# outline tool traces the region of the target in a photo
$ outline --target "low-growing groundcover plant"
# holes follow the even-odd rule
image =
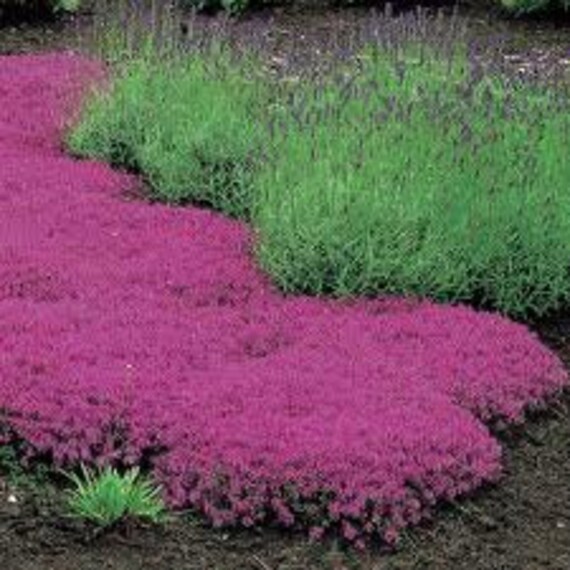
[[[521,421],[527,408],[542,405],[568,382],[562,363],[525,328],[497,315],[402,298],[345,301],[283,296],[269,284],[250,257],[252,231],[243,223],[203,209],[179,208],[124,199],[124,192],[138,181],[96,161],[75,161],[60,150],[64,121],[81,84],[98,73],[95,62],[67,54],[0,57],[0,202],[0,406],[5,422],[36,454],[49,455],[63,469],[77,463],[148,465],[169,506],[197,508],[216,525],[272,524],[303,530],[315,538],[335,532],[359,547],[374,537],[393,543],[402,529],[428,516],[438,501],[451,500],[498,478],[501,471],[501,448],[486,425],[494,420]]]
[[[127,61],[111,87],[92,98],[67,138],[73,154],[110,161],[144,173],[157,197],[170,202],[192,201],[253,222],[256,233],[255,251],[260,265],[284,292],[341,296],[392,294],[418,295],[445,302],[465,302],[521,318],[541,316],[566,305],[570,297],[570,195],[566,189],[570,166],[564,154],[570,142],[570,99],[567,92],[489,70],[459,30],[422,15],[385,20],[378,43],[321,78],[290,87],[274,84],[233,63],[225,50],[197,50],[155,62],[148,52]]]
[[[160,496],[160,487],[154,485],[152,481],[142,476],[139,469],[135,467],[123,473],[109,466],[98,470],[93,470],[81,464],[81,474],[73,473],[65,473],[74,486],[68,493],[68,506],[71,513],[75,516],[89,521],[103,528],[107,528],[127,520],[147,520],[151,522],[158,522],[164,519],[165,513],[165,506]]]

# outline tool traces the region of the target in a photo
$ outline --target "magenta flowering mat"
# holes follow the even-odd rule
[[[97,63],[66,54],[0,57],[0,405],[7,423],[39,452],[49,452],[60,465],[80,461],[150,461],[172,505],[197,507],[216,524],[275,523],[306,528],[315,538],[332,528],[358,544],[376,533],[391,542],[402,528],[426,516],[437,501],[463,494],[500,475],[501,449],[484,423],[491,419],[520,420],[525,407],[541,403],[567,382],[563,366],[527,329],[495,315],[407,300],[385,299],[348,304],[301,297],[283,298],[258,271],[250,254],[250,233],[246,226],[205,210],[154,205],[127,199],[124,192],[137,181],[100,163],[72,160],[61,151],[61,131],[87,81],[104,77]]]

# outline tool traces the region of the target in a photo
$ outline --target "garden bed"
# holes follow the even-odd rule
[[[500,471],[500,448],[481,422],[521,420],[523,410],[557,394],[567,377],[557,360],[523,326],[465,308],[438,307],[426,302],[391,298],[347,303],[281,296],[251,260],[252,237],[246,225],[200,209],[183,210],[126,199],[125,191],[137,181],[95,163],[74,162],[61,154],[59,141],[64,113],[78,100],[80,78],[101,76],[96,63],[62,55],[3,60],[0,72],[11,79],[5,97],[1,146],[5,166],[2,197],[11,210],[3,225],[2,340],[8,358],[3,370],[6,381],[1,403],[16,434],[63,465],[94,460],[141,462],[153,466],[173,505],[196,507],[217,524],[273,524],[309,530],[314,537],[331,530],[357,543],[371,533],[393,542],[403,527],[428,515],[437,499],[450,500],[495,479]]]

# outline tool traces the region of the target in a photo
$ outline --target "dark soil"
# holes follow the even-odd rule
[[[180,515],[162,526],[127,526],[102,535],[65,515],[64,493],[53,483],[0,472],[0,569],[5,570],[99,570],[103,569],[204,570],[295,570],[360,568],[370,570],[570,570],[570,393],[546,412],[534,415],[524,426],[501,434],[505,447],[505,476],[499,485],[482,489],[476,496],[441,508],[434,518],[406,534],[395,552],[374,551],[363,554],[341,551],[335,543],[309,544],[305,538],[269,529],[250,531],[222,531],[210,529],[198,516]],[[368,12],[361,10],[307,12],[265,11],[231,25],[231,32],[247,43],[264,39],[270,63],[286,68],[293,59],[318,54],[332,44],[329,40],[353,34],[366,20]],[[507,37],[507,61],[518,68],[534,69],[541,73],[570,64],[570,26],[558,24],[492,21],[476,13],[468,13],[469,25],[476,35]],[[0,28],[0,53],[51,51],[57,49],[79,49],[92,24],[92,16],[88,13],[60,22]],[[545,341],[551,345],[570,366],[570,315],[536,326]],[[216,23],[200,18],[199,25],[207,27]]]

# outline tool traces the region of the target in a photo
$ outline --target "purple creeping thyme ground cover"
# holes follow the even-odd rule
[[[98,163],[73,160],[62,153],[60,139],[65,120],[76,106],[86,78],[103,79],[99,65],[70,54],[0,57],[0,407],[11,428],[40,452],[50,452],[58,463],[119,460],[130,463],[149,458],[171,504],[196,506],[217,524],[272,522],[305,528],[316,538],[332,527],[358,545],[375,532],[391,542],[402,528],[428,515],[435,502],[467,492],[500,475],[501,449],[484,423],[495,417],[517,422],[527,406],[541,403],[567,381],[563,366],[526,328],[492,314],[404,299],[383,299],[345,303],[301,297],[282,297],[258,271],[250,255],[251,235],[245,225],[205,210],[152,205],[125,197],[137,180]]]

